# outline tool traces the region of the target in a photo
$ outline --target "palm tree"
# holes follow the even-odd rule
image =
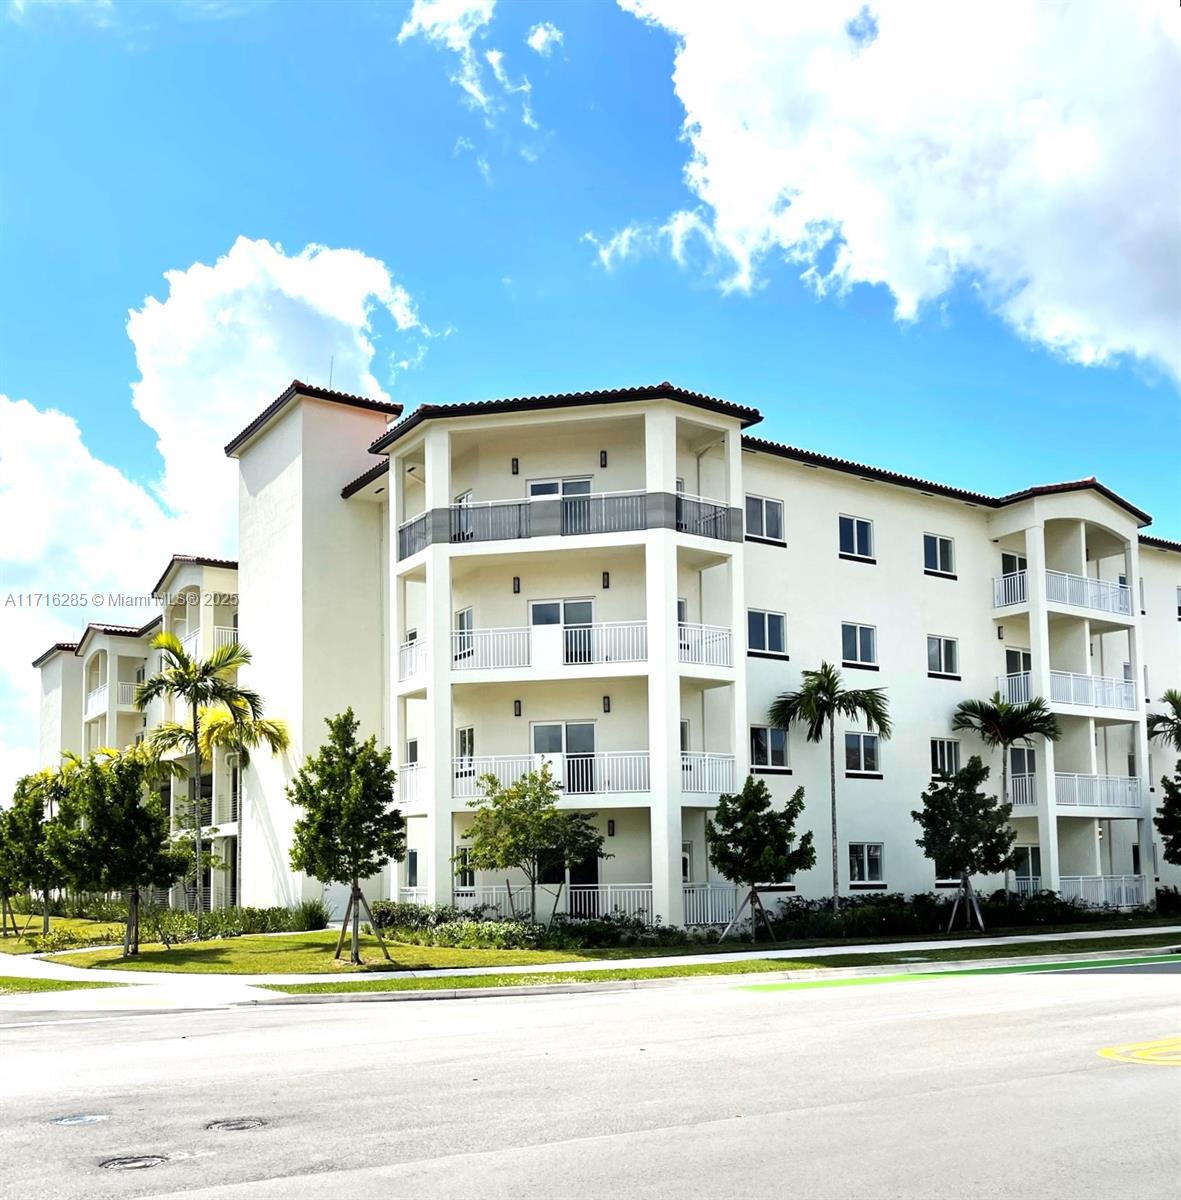
[[[1163,713],[1150,713],[1147,717],[1148,738],[1157,739],[1181,752],[1181,691],[1174,689],[1166,689],[1160,698],[1170,711]]]
[[[202,814],[198,794],[200,775],[202,710],[214,706],[224,707],[235,721],[262,719],[263,703],[258,693],[238,686],[233,676],[236,671],[251,661],[249,650],[235,642],[217,647],[207,659],[199,660],[190,657],[174,634],[162,631],[151,644],[161,652],[161,670],[140,684],[136,691],[135,704],[142,712],[152,700],[165,696],[183,700],[190,711],[188,728],[169,723],[154,732],[152,740],[161,753],[171,747],[191,752],[192,764],[189,780],[189,798],[194,817],[196,888],[196,935],[201,936],[203,851],[202,842]],[[176,730],[184,728],[184,738]]]
[[[1009,802],[1010,747],[1018,743],[1032,746],[1032,737],[1039,736],[1054,743],[1062,736],[1059,724],[1043,698],[1035,697],[1026,702],[1010,703],[997,690],[989,700],[963,700],[956,708],[952,723],[952,732],[966,731],[976,733],[990,749],[1000,748],[1002,753],[1002,802]],[[1004,886],[1007,899],[1009,892],[1009,873],[1006,869]]]
[[[781,694],[769,709],[769,720],[775,727],[788,731],[793,724],[805,724],[807,740],[813,743],[821,742],[827,729],[829,743],[833,901],[834,911],[839,908],[839,872],[835,740],[835,722],[838,717],[864,722],[868,731],[887,741],[892,731],[885,688],[843,689],[841,672],[828,662],[822,662],[820,669],[802,672],[803,684],[800,691]]]

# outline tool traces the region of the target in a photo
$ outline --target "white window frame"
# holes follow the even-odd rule
[[[779,544],[785,544],[784,513],[784,505],[783,500],[751,493],[747,493],[745,497],[744,512],[744,530],[745,536]],[[767,532],[767,505],[777,506],[778,512],[779,535],[775,536]],[[755,530],[750,527],[749,508],[753,500],[759,507],[759,517],[760,529]]]
[[[932,779],[953,775],[960,769],[960,743],[958,739],[944,738],[930,738],[931,775]],[[946,759],[952,759],[951,769],[947,769]]]
[[[1024,553],[1013,551],[1001,551],[1001,569],[1003,575],[1013,574],[1023,572],[1028,570],[1028,562],[1027,557]],[[1010,572],[1005,570],[1005,558],[1013,558],[1013,568]]]
[[[877,649],[876,626],[866,625],[850,621],[844,621],[841,625],[841,638],[842,664],[846,666],[878,666]],[[871,633],[872,647],[872,658],[847,658],[844,653],[845,631],[849,627],[856,631],[855,637],[857,652],[860,657],[862,650],[862,633],[867,630]]]
[[[874,520],[845,513],[840,513],[838,520],[838,551],[841,558],[871,563],[876,562],[874,524]],[[853,540],[854,549],[850,551],[844,550],[841,543],[844,521],[852,522]],[[868,547],[866,553],[862,553],[858,548],[860,543],[859,530],[863,525],[867,532]]]
[[[885,867],[884,842],[848,842],[848,855],[850,884],[884,884],[886,878]],[[877,847],[877,865],[879,873],[875,879],[870,876],[870,858],[869,847]],[[853,858],[855,848],[860,850],[858,857],[860,861],[861,874],[859,878],[855,876],[853,868]]]
[[[404,765],[408,766],[417,765],[419,761],[419,737],[408,737],[405,741],[405,750]]]
[[[579,475],[568,477],[546,477],[528,480],[526,485],[528,499],[547,499],[582,498],[593,494],[593,477],[588,475]],[[567,485],[573,483],[587,483],[589,492],[568,494],[566,490]],[[538,494],[534,492],[534,488],[539,485],[556,485],[557,491]]]
[[[789,748],[789,741],[787,732],[768,725],[754,724],[750,727],[750,768],[777,771],[790,769]],[[761,762],[756,760],[754,752],[754,740],[753,735],[756,730],[763,730],[767,735],[766,743],[767,749],[767,761]],[[772,744],[772,735],[779,735],[782,739],[782,762],[774,762],[775,753]]]
[[[866,731],[849,730],[845,732],[845,774],[852,776],[864,776],[877,777],[883,775],[881,759],[881,740],[878,734]],[[858,739],[858,747],[857,751],[859,766],[851,769],[848,764],[849,742],[852,737]],[[874,746],[874,756],[876,764],[873,768],[865,768],[865,747],[867,739],[872,739]]]
[[[951,578],[955,578],[955,540],[951,537],[924,531],[924,571],[928,574]],[[935,558],[938,565],[934,567],[929,566],[927,562],[927,551],[928,539],[932,539],[935,544]],[[945,543],[948,551],[948,566],[943,566],[943,551]]]
[[[750,608],[747,611],[747,632],[748,652],[787,658],[788,654],[786,642],[786,615],[780,612]],[[752,615],[762,616],[764,646],[760,648],[750,645],[750,621]],[[772,616],[778,618],[781,624],[782,634],[782,648],[778,650],[770,649],[769,626],[769,620]]]
[[[944,678],[960,678],[960,665],[958,645],[958,639],[944,635],[927,635],[927,665],[929,677]],[[932,643],[937,643],[939,668],[934,670],[931,665]],[[948,646],[951,646],[951,665],[948,665]]]

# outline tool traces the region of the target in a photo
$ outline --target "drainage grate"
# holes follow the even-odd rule
[[[93,1114],[71,1114],[51,1120],[50,1124],[61,1126],[69,1126],[95,1124],[109,1119],[107,1115]]]
[[[210,1131],[244,1131],[262,1128],[267,1124],[264,1120],[256,1118],[238,1118],[218,1120],[209,1123],[205,1128]]]
[[[99,1162],[102,1168],[113,1170],[140,1170],[158,1166],[168,1161],[166,1156],[156,1155],[135,1155],[112,1158]]]

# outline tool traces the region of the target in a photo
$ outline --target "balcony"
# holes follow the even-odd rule
[[[548,920],[552,913],[578,918],[595,918],[617,913],[650,921],[652,916],[652,884],[608,884],[564,886],[559,894],[555,894],[556,885],[539,885],[537,892],[537,920]],[[530,892],[528,886],[522,885],[509,892],[506,886],[486,886],[454,887],[454,904],[461,909],[491,908],[502,918],[525,915],[529,910]]]
[[[560,531],[562,535],[575,535],[634,531],[647,528],[647,493],[631,491],[594,494],[586,496],[566,496],[561,499],[561,514]]]
[[[236,627],[228,626],[218,626],[214,625],[214,646],[216,650],[228,645],[238,644],[238,631]]]
[[[404,806],[422,805],[429,797],[427,768],[417,763],[407,763],[398,768],[397,779],[397,798],[399,803]]]
[[[469,502],[450,506],[449,513],[449,540],[453,543],[479,542],[530,537],[530,501],[512,501]]]
[[[733,755],[727,754],[684,751],[681,755],[683,792],[716,795],[733,793],[735,789],[735,760]]]
[[[727,668],[733,667],[733,641],[731,628],[726,627],[680,622],[678,632],[678,656],[681,663]]]
[[[476,798],[483,794],[478,782],[484,775],[493,775],[501,786],[508,786],[548,761],[566,796],[646,792],[650,790],[648,751],[559,754],[528,754],[509,756],[466,757],[453,759],[453,796],[457,798]]]
[[[738,904],[738,888],[731,883],[711,882],[712,883],[687,884],[683,886],[684,926],[715,926],[728,924],[735,916]]]
[[[647,660],[647,623],[643,621],[623,621],[576,625],[542,625],[472,630],[453,630],[452,635],[452,666],[456,671],[526,668],[548,668],[615,663],[643,662]]]
[[[997,676],[997,689],[1000,693],[1003,700],[1011,704],[1027,703],[1032,697],[1030,672],[1018,672]]]
[[[87,692],[84,704],[84,719],[88,720],[105,713],[107,705],[108,687],[107,683],[101,683]]]
[[[1143,806],[1140,782],[1137,778],[1124,776],[1057,773],[1055,777],[1055,800],[1059,806],[1079,808],[1118,808],[1138,812]]]
[[[1059,896],[1064,899],[1076,901],[1090,907],[1119,908],[1137,907],[1145,902],[1145,878],[1139,875],[1112,875],[1070,876],[1062,875],[1060,879]]]
[[[728,536],[728,511],[725,505],[717,501],[697,496],[678,493],[676,499],[676,527],[678,532],[725,540]]]
[[[415,640],[402,643],[399,648],[399,680],[404,681],[415,677],[426,670],[427,656],[427,642]]]
[[[398,530],[398,559],[402,560],[426,548],[430,543],[430,531],[431,519],[429,513],[423,513],[401,524]]]
[[[138,684],[134,682],[118,681],[116,698],[117,706],[121,709],[135,709],[135,697]]]
[[[1040,876],[1017,876],[1013,881],[1013,891],[1020,896],[1031,896],[1036,895],[1042,890]]]
[[[1032,774],[1015,774],[1009,776],[1007,799],[1015,808],[1035,807],[1037,803],[1036,790],[1036,776]]]
[[[993,578],[994,607],[1004,607],[1026,603],[1028,598],[1027,579],[1027,571],[1018,571]]]
[[[188,657],[196,660],[199,656],[199,629],[187,633],[180,638],[181,648]]]
[[[1051,671],[1050,699],[1056,703],[1088,707],[1135,711],[1137,707],[1136,687],[1133,681],[1120,678],[1098,676],[1059,671]]]
[[[1055,571],[1046,571],[1047,598],[1050,602],[1130,617],[1132,612],[1131,591],[1128,586],[1084,576]]]

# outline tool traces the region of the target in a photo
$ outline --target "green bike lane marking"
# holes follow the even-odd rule
[[[762,992],[858,986],[910,981],[926,981],[943,978],[968,976],[1017,974],[1094,969],[1106,969],[1122,966],[1178,963],[1179,955],[1172,954],[1129,958],[1045,963],[1041,962],[1000,966],[965,968],[881,975],[737,985],[739,990]]]

